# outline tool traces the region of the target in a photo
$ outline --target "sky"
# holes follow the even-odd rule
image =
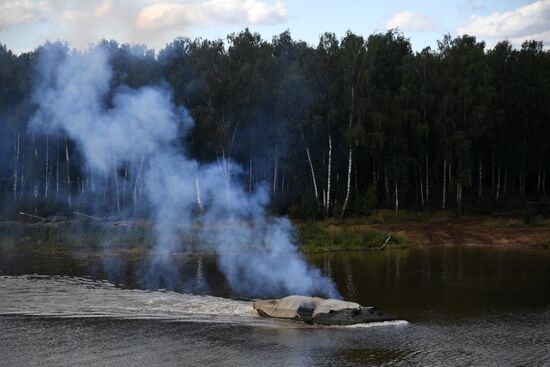
[[[418,0],[353,1],[349,0],[330,1],[326,0],[131,0],[0,0],[0,42],[16,53],[32,50],[46,41],[67,41],[75,48],[83,49],[104,38],[126,43],[143,43],[158,51],[177,36],[198,37],[211,39],[224,38],[230,33],[242,31],[246,26],[268,40],[288,29],[295,39],[303,40],[312,45],[316,45],[321,34],[328,31],[343,36],[347,30],[364,36],[398,27],[411,41],[413,49],[418,51],[427,46],[436,47],[443,34],[459,35],[469,34],[487,42],[488,48],[503,39],[508,39],[517,48],[526,39],[543,40],[547,48],[550,43],[550,0],[487,0],[452,0],[448,1]]]

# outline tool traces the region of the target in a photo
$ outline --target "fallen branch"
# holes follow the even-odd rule
[[[98,217],[93,216],[78,212],[74,211],[73,212],[74,214],[85,217],[91,219],[101,221],[102,219]]]
[[[43,221],[45,220],[45,218],[30,214],[22,212],[18,212],[18,214],[29,217]]]
[[[384,250],[391,237],[391,234],[389,235],[388,236],[381,247],[378,249],[383,250]]]

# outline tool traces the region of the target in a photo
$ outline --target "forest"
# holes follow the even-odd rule
[[[247,29],[218,40],[177,38],[157,52],[142,45],[129,45],[106,39],[94,46],[107,50],[113,70],[112,88],[160,85],[171,89],[174,104],[187,108],[195,123],[181,145],[187,155],[201,162],[219,163],[221,176],[227,161],[235,161],[241,168],[234,176],[250,193],[262,184],[271,194],[270,210],[296,218],[341,218],[368,215],[378,209],[421,211],[445,210],[460,214],[485,214],[523,208],[528,202],[547,200],[550,189],[550,161],[550,53],[540,41],[528,40],[516,49],[506,40],[491,47],[471,36],[443,36],[435,50],[428,47],[415,53],[408,38],[397,29],[364,37],[348,32],[341,38],[331,32],[323,34],[315,46],[293,39],[289,30],[268,41]],[[68,55],[80,52],[59,41],[18,55],[0,44],[0,218],[15,219],[21,211],[42,217],[77,212],[100,216],[139,217],[148,210],[141,189],[139,157],[106,177],[98,177],[85,165],[74,141],[63,135],[35,135],[27,124],[36,109],[33,92],[40,54],[47,49]]]

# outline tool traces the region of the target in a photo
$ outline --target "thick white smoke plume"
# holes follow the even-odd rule
[[[185,109],[176,107],[167,88],[155,86],[133,89],[122,87],[112,91],[112,74],[107,53],[100,46],[83,53],[66,53],[45,49],[41,52],[39,76],[34,96],[38,109],[31,122],[34,133],[53,134],[63,131],[73,141],[85,160],[86,169],[98,176],[109,177],[116,176],[121,182],[125,179],[120,172],[130,164],[138,171],[134,176],[142,180],[144,193],[154,225],[156,243],[150,262],[146,265],[142,274],[151,286],[166,286],[176,288],[181,276],[169,253],[181,247],[181,237],[190,231],[198,232],[200,245],[215,251],[218,257],[218,267],[225,275],[232,288],[240,294],[254,296],[277,296],[287,294],[317,294],[333,297],[339,297],[333,282],[321,274],[319,269],[309,266],[294,244],[291,234],[292,224],[285,218],[271,218],[266,214],[267,192],[261,189],[250,195],[237,183],[237,179],[228,180],[226,175],[238,173],[240,168],[229,162],[218,164],[201,164],[187,157],[180,143],[193,122]]]

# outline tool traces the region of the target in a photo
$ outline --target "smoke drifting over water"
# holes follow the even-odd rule
[[[322,275],[319,269],[309,266],[293,242],[291,224],[287,218],[272,218],[267,215],[268,192],[261,187],[253,193],[247,193],[235,177],[240,171],[240,167],[227,160],[212,164],[202,164],[186,156],[184,148],[179,144],[193,123],[187,111],[174,105],[169,89],[161,86],[152,86],[133,89],[122,87],[112,91],[112,74],[107,53],[99,46],[84,53],[72,53],[68,55],[45,48],[40,55],[39,78],[34,96],[38,109],[31,122],[32,133],[53,134],[63,132],[70,137],[85,160],[86,169],[96,177],[96,184],[114,179],[117,190],[123,183],[135,186],[140,181],[153,224],[156,241],[150,262],[144,265],[142,276],[148,286],[177,288],[183,281],[169,253],[181,248],[181,236],[192,230],[198,233],[200,245],[215,251],[218,257],[218,267],[224,273],[233,289],[243,295],[256,296],[278,296],[288,294],[318,294],[331,297],[340,297],[333,282]],[[131,176],[123,175],[121,171],[130,166],[133,171]],[[104,186],[95,188],[99,192],[108,188]]]

